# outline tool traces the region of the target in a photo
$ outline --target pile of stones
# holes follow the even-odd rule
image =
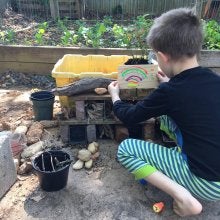
[[[35,74],[31,74],[17,73],[12,71],[8,71],[0,75],[0,88],[10,88],[16,86],[18,86],[30,88],[49,89],[56,87],[56,84],[54,79],[50,76],[41,75]]]

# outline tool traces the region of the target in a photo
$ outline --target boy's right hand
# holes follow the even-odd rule
[[[115,81],[111,82],[108,86],[108,92],[109,92],[111,96],[118,95],[119,95],[119,86],[117,81]]]
[[[113,103],[118,100],[120,100],[119,95],[119,86],[117,81],[115,81],[111,82],[108,86],[108,91],[112,98]]]
[[[157,74],[157,77],[160,83],[167,82],[171,79],[169,78],[161,71],[160,70]]]

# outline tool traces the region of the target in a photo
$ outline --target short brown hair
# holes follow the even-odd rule
[[[155,19],[153,26],[151,28],[147,37],[147,41],[150,47],[156,51],[160,51],[167,54],[171,56],[172,59],[176,60],[184,56],[191,57],[199,53],[201,49],[202,45],[203,38],[202,27],[199,19],[194,13],[192,9],[182,8],[174,9],[167,12],[163,14],[159,17]]]

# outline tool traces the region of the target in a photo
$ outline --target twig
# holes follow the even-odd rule
[[[44,157],[42,152],[42,168],[44,172],[45,170]]]
[[[48,130],[44,129],[43,129],[51,138],[52,136],[52,135]]]
[[[55,157],[56,166],[58,166],[59,167],[64,165],[68,163],[71,163],[73,160],[68,159],[70,160],[67,159],[67,161],[65,157],[65,161],[59,162],[57,158]]]
[[[57,166],[58,166],[60,162],[59,161],[56,157],[54,158],[56,165]]]
[[[32,24],[28,27],[18,30],[15,31],[15,33],[17,33],[21,32],[26,31],[35,27],[39,25],[38,23],[36,24]]]
[[[55,171],[53,161],[52,155],[50,153],[51,163],[53,171]]]

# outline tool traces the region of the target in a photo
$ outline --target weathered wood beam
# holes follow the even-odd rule
[[[90,54],[113,55],[131,55],[133,54],[138,55],[142,54],[140,50],[135,50],[115,48],[108,48],[106,49],[102,48],[98,49],[92,48],[86,48],[64,47],[45,47],[37,46],[39,47],[27,46],[0,46],[0,74],[8,70],[12,70],[16,72],[31,73],[47,74],[51,74],[54,64],[66,54],[79,54],[86,55]],[[220,50],[214,51],[204,50],[201,52],[200,65],[211,68],[220,73]]]

